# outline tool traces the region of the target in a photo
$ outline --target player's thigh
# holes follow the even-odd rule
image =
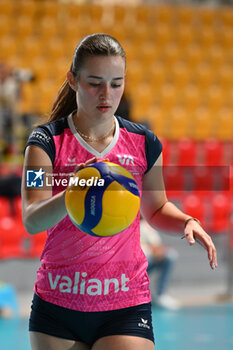
[[[56,337],[42,333],[38,332],[30,332],[30,337],[31,349],[34,350],[90,350],[90,346],[82,342],[72,341],[74,340],[68,340],[61,338]]]
[[[92,350],[154,350],[154,344],[151,340],[144,338],[135,336],[121,335],[111,335],[113,336],[108,336],[100,338],[95,342],[91,349]]]

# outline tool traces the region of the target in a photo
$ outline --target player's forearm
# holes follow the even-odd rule
[[[185,214],[181,211],[172,203],[168,201],[162,206],[162,207],[157,210],[149,220],[149,223],[155,228],[162,230],[179,233],[183,233],[184,227],[185,222],[190,216]]]
[[[67,213],[65,205],[65,191],[64,191],[48,199],[44,200],[40,202],[35,202],[31,204],[27,205],[26,209],[23,210],[23,219],[24,225],[28,233],[33,234],[31,235],[41,232],[50,228],[54,226],[65,217]]]

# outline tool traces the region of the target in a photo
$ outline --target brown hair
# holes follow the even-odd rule
[[[87,36],[79,43],[75,50],[72,63],[70,69],[76,79],[78,79],[80,71],[84,63],[86,58],[92,56],[121,56],[126,64],[126,55],[124,50],[118,41],[110,35],[106,34],[99,33],[95,33]],[[61,87],[52,108],[51,115],[50,113],[49,121],[57,120],[65,116],[67,116],[75,110],[77,109],[76,97],[76,93],[70,86],[67,79]]]

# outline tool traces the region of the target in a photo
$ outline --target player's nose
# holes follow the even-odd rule
[[[100,94],[100,100],[103,101],[107,101],[110,95],[110,87],[108,83],[106,83],[102,85],[102,88]]]

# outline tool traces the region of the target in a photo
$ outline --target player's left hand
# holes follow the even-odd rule
[[[184,236],[181,238],[186,238],[186,239],[190,245],[192,245],[196,242],[203,246],[206,250],[208,254],[208,258],[210,263],[210,268],[214,269],[218,266],[217,261],[217,254],[215,246],[211,238],[205,231],[199,223],[193,220],[190,220],[185,227],[184,232]]]

